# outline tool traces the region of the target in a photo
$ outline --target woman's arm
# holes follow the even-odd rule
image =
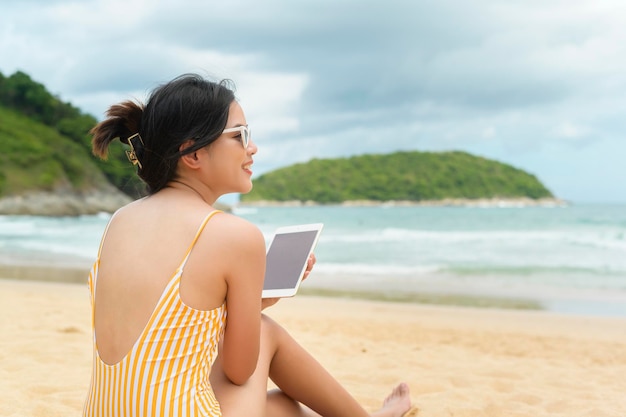
[[[222,224],[225,233],[219,233],[222,238],[220,266],[225,273],[227,289],[226,295],[227,315],[226,326],[220,353],[225,375],[235,384],[241,385],[247,381],[254,371],[258,360],[260,341],[261,311],[261,298],[265,269],[265,240],[259,229],[247,221],[232,217],[226,224]]]

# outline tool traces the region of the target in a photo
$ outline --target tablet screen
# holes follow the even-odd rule
[[[307,261],[316,243],[320,230],[319,226],[312,230],[278,231],[274,237],[268,249],[266,260],[266,269],[264,285],[265,296],[268,296],[267,292],[274,296],[286,296],[295,294],[296,291],[306,267]],[[287,291],[285,294],[281,293],[281,289]]]

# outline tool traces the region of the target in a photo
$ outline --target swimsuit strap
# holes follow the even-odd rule
[[[223,212],[220,210],[214,210],[208,214],[203,221],[200,226],[193,240],[189,246],[186,252],[184,259],[179,267],[179,271],[182,271],[190,255],[192,250],[196,243],[199,237],[209,220],[216,214]]]

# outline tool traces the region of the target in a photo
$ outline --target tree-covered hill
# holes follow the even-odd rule
[[[81,191],[98,188],[106,183],[110,183],[131,196],[137,196],[143,188],[134,174],[133,168],[126,159],[122,145],[116,142],[112,147],[108,161],[100,161],[91,154],[91,138],[88,132],[98,122],[93,116],[83,113],[77,108],[53,95],[41,84],[34,81],[25,73],[18,71],[7,78],[0,73],[0,197],[20,194],[31,191],[54,191],[59,189]]]
[[[96,119],[48,92],[43,85],[34,81],[25,73],[19,71],[8,77],[0,74],[0,214],[61,215],[75,215],[96,213],[102,211],[112,211],[134,198],[143,188],[134,174],[132,165],[127,162],[122,145],[117,143],[107,163],[92,156],[89,131],[96,123]]]
[[[13,110],[0,107],[0,196],[17,195],[27,191],[42,191],[69,190],[83,191],[100,188],[107,182],[104,176],[86,152],[83,146],[67,138],[54,129],[31,119]]]
[[[311,201],[319,203],[337,203],[359,200],[384,201],[425,201],[449,199],[503,199],[528,198],[532,199],[553,198],[552,194],[535,176],[506,164],[458,151],[437,153],[425,152],[401,152],[385,155],[365,155],[335,159],[316,159],[266,173],[255,180],[252,192],[241,197],[241,202],[268,201]]]

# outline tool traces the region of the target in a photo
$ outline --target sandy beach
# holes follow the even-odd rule
[[[303,296],[282,301],[266,312],[281,323],[304,345],[370,410],[376,409],[391,387],[404,380],[411,386],[413,402],[420,408],[419,416],[505,416],[523,417],[558,416],[625,416],[626,409],[626,319],[598,318],[561,315],[538,311],[521,311],[435,306]],[[88,290],[84,284],[0,279],[0,321],[3,335],[0,341],[0,416],[79,416],[90,375],[91,351]]]

